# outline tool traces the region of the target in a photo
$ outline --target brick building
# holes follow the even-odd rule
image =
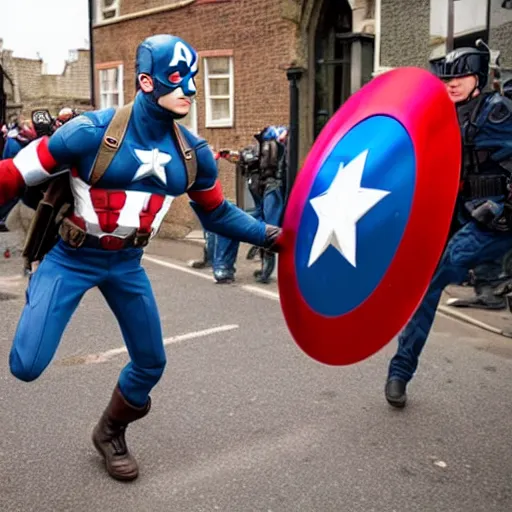
[[[46,73],[44,62],[39,59],[30,59],[13,57],[13,51],[3,49],[0,41],[0,62],[6,74],[4,84],[7,101],[7,113],[6,117],[8,120],[20,114],[29,117],[32,110],[39,108],[47,108],[53,113],[57,113],[60,108],[68,106],[84,109],[91,109],[90,78],[90,50],[80,49],[71,52],[62,73],[58,75]]]
[[[316,37],[320,73],[306,73],[301,81],[301,110],[303,121],[301,156],[305,155],[320,127],[348,95],[372,76],[372,21],[374,0],[339,1],[261,0],[256,2],[251,0],[97,0],[93,35],[96,76],[96,101],[98,108],[130,101],[135,93],[134,63],[136,47],[145,37],[158,33],[172,33],[182,37],[193,45],[200,53],[200,72],[198,80],[198,98],[186,124],[216,147],[237,148],[251,142],[254,134],[267,124],[287,124],[289,120],[289,85],[285,70],[291,66],[302,65],[314,55],[307,50]],[[168,217],[173,233],[183,233],[197,224],[185,198],[175,201]],[[244,206],[243,188],[237,185],[232,166],[222,161],[220,165],[220,176],[226,196]],[[341,32],[346,36],[339,41],[336,34]],[[314,110],[321,112],[314,121]],[[336,83],[336,92],[328,85]],[[362,32],[366,37],[361,38],[356,32]],[[314,84],[318,89],[315,97]]]
[[[445,47],[447,0],[95,0],[93,40],[94,44],[96,100],[98,108],[131,101],[135,91],[134,61],[136,46],[147,36],[159,33],[171,33],[183,37],[200,52],[197,101],[185,123],[216,147],[239,147],[250,142],[254,133],[267,124],[289,123],[290,96],[286,70],[291,67],[303,70],[299,85],[299,161],[304,158],[322,127],[343,102],[376,74],[394,67],[408,65],[427,67],[431,52],[443,52]],[[487,39],[486,0],[456,0],[455,45],[472,44],[478,36]],[[512,61],[512,12],[501,9],[502,0],[490,0],[490,45],[501,50],[505,64]],[[167,226],[173,234],[183,234],[197,224],[185,197],[173,203]],[[244,206],[246,195],[234,176],[232,167],[223,162],[219,165],[221,181],[227,197]]]

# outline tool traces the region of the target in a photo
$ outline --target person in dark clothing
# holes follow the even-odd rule
[[[472,48],[459,48],[440,58],[431,61],[432,71],[445,82],[448,94],[456,106],[462,133],[463,153],[463,164],[461,172],[461,187],[456,210],[456,228],[447,245],[423,300],[412,318],[398,337],[398,351],[390,362],[384,395],[391,406],[402,408],[406,403],[406,388],[416,371],[420,355],[428,337],[443,290],[448,284],[461,284],[468,281],[470,271],[484,264],[492,264],[501,259],[512,249],[512,203],[510,189],[512,166],[512,102],[497,92],[485,92],[489,71],[490,52]]]

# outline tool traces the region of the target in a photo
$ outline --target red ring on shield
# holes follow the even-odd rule
[[[430,73],[420,68],[399,68],[378,76],[351,97],[328,122],[315,142],[293,187],[284,216],[282,239],[283,249],[279,256],[278,281],[282,309],[289,329],[295,341],[306,354],[319,362],[332,365],[349,365],[370,357],[391,341],[406,324],[420,303],[428,287],[446,242],[459,186],[459,175],[461,163],[461,138],[455,107],[449,98],[443,82]],[[295,248],[301,242],[297,236],[303,210],[318,172],[335,146],[356,124],[375,115],[387,115],[399,121],[407,131],[413,144],[416,161],[416,179],[410,215],[401,241],[387,270],[374,291],[358,306],[348,313],[333,317],[323,316],[312,309],[301,294],[296,273]]]

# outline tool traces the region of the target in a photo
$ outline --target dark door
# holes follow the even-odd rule
[[[316,138],[327,121],[350,95],[351,83],[351,44],[350,40],[341,36],[352,32],[352,10],[347,0],[325,0],[321,12],[315,35],[315,46],[314,50],[315,64],[314,138]]]

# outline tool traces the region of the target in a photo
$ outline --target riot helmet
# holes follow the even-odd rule
[[[453,50],[443,57],[432,59],[430,61],[431,71],[437,76],[443,80],[447,80],[475,75],[478,81],[476,88],[482,90],[487,84],[489,76],[490,54],[488,51],[482,51],[475,48],[466,47]]]

